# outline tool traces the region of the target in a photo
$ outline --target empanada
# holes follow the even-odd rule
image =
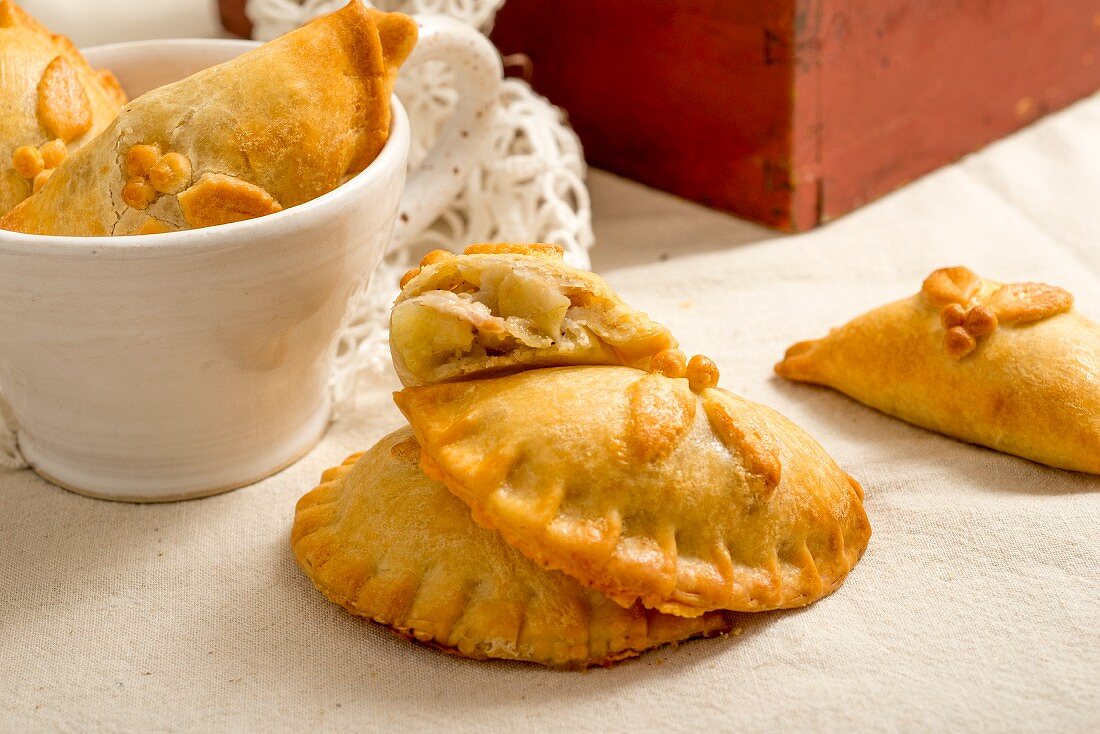
[[[91,143],[64,163],[37,195],[0,220],[0,228],[32,233],[82,236],[140,234],[209,226],[261,216],[306,202],[331,190],[372,162],[387,140],[390,121],[389,100],[396,70],[416,43],[416,24],[405,15],[366,10],[359,0],[353,0],[345,8],[230,61],[143,95],[124,107],[118,119]]]
[[[299,500],[291,540],[298,563],[327,597],[353,613],[387,625],[400,634],[467,657],[523,660],[558,666],[580,667],[614,662],[662,644],[729,631],[733,618],[729,613],[715,612],[691,619],[664,615],[637,605],[625,609],[559,573],[542,569],[506,544],[498,534],[475,525],[468,509],[442,485],[427,478],[416,465],[421,451],[408,427],[386,437],[364,455],[351,456],[343,466],[326,471],[320,486]]]
[[[537,366],[589,364],[607,364],[646,367],[653,354],[677,345],[667,329],[625,304],[600,276],[566,265],[559,247],[548,245],[487,244],[471,246],[459,257],[442,250],[429,253],[419,267],[406,275],[391,315],[391,352],[396,370],[404,385],[432,384]]]
[[[67,37],[52,33],[10,0],[0,0],[0,215],[5,214],[45,184],[53,171],[67,156],[90,140],[113,120],[126,100],[121,88],[111,72],[95,72]]]
[[[982,279],[963,266],[937,270],[925,280],[920,293],[866,313],[821,339],[793,345],[775,371],[789,379],[831,386],[872,407],[928,429],[1063,469],[1100,473],[1100,326],[1072,310],[1073,297],[1063,289],[1039,283],[1004,284]]]
[[[680,352],[657,354],[651,373],[627,367],[595,366],[545,368],[494,378],[404,389],[394,396],[423,447],[422,468],[470,505],[475,521],[498,530],[511,545],[544,566],[562,571],[628,607],[639,600],[647,607],[687,617],[718,609],[753,611],[806,605],[837,588],[864,551],[870,534],[859,484],[840,469],[814,440],[780,414],[716,388],[717,370],[709,360],[696,356],[685,370]]]

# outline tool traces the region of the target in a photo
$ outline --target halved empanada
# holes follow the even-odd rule
[[[61,166],[37,195],[0,219],[0,228],[32,233],[77,236],[143,234],[216,225],[265,215],[306,202],[331,190],[372,162],[387,140],[390,122],[389,99],[396,69],[410,53],[417,35],[416,24],[405,15],[366,10],[359,0],[353,0],[345,8],[230,61],[143,95],[124,107],[115,123]]]
[[[462,256],[439,250],[426,256],[420,267],[407,274],[391,315],[391,350],[396,370],[404,385],[431,384],[532,367],[574,364],[607,364],[646,367],[652,355],[677,344],[667,329],[627,305],[598,275],[566,265],[557,246],[495,244],[470,246]]]
[[[695,357],[684,377],[613,366],[550,367],[491,379],[407,388],[394,396],[424,449],[421,467],[471,506],[475,521],[498,530],[509,543],[540,564],[562,571],[628,607],[639,599],[646,607],[690,617],[715,609],[751,611],[806,605],[837,588],[863,552],[870,534],[859,485],[841,470],[816,442],[780,414],[716,388],[717,371],[708,359]],[[684,375],[683,362],[658,354],[654,366],[667,374]]]
[[[115,118],[126,100],[119,84],[110,72],[93,70],[67,37],[52,33],[10,0],[0,0],[0,215],[5,214],[45,184],[53,171],[68,155],[89,141]]]
[[[291,540],[298,562],[325,596],[356,614],[387,625],[402,635],[466,657],[523,660],[558,666],[605,665],[662,644],[729,631],[733,616],[719,611],[689,620],[635,606],[625,609],[562,574],[542,569],[506,544],[497,533],[476,526],[467,507],[438,483],[427,478],[416,465],[421,451],[408,427],[385,437],[365,455],[354,455],[342,466],[325,472],[323,484],[299,500]]]
[[[1061,468],[1100,473],[1100,326],[1072,311],[1072,296],[1062,289],[1039,283],[1002,284],[980,278],[964,267],[937,270],[926,279],[919,294],[873,310],[834,330],[825,338],[793,345],[775,371],[789,379],[831,386],[868,405],[928,429]]]

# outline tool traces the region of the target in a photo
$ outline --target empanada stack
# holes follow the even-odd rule
[[[394,398],[410,424],[324,475],[323,484],[299,500],[291,542],[299,564],[327,597],[351,611],[441,649],[469,657],[514,659],[568,667],[605,665],[655,646],[729,631],[735,613],[804,606],[835,590],[862,555],[870,534],[859,484],[841,470],[815,441],[778,413],[717,388],[718,370],[705,356],[686,359],[668,330],[626,305],[598,276],[565,265],[557,248],[532,245],[481,245],[461,255],[433,252],[405,279],[391,319],[391,351],[405,387]]]
[[[732,627],[731,615],[720,611],[690,618],[661,614],[638,603],[623,607],[561,573],[546,571],[507,544],[499,534],[475,524],[467,507],[440,483],[427,478],[419,468],[421,448],[407,426],[384,438],[365,454],[352,455],[343,465],[326,471],[321,485],[299,501],[292,539],[298,561],[325,595],[354,614],[368,617],[407,637],[465,657],[526,660],[550,665],[579,667],[611,663],[665,643],[726,632]]]

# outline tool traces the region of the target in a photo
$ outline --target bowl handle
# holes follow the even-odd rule
[[[439,15],[418,15],[419,39],[416,47],[405,65],[406,69],[431,61],[443,61],[452,69],[456,80],[457,104],[434,145],[417,168],[410,171],[395,227],[391,247],[400,247],[431,224],[460,191],[470,170],[481,158],[489,142],[493,116],[503,72],[499,53],[486,37],[470,26],[452,18]]]

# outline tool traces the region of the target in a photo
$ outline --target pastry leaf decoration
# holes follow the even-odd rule
[[[1072,307],[1073,298],[1070,293],[1058,287],[1040,283],[1019,283],[1000,286],[983,294],[982,279],[968,269],[960,266],[935,270],[922,284],[921,298],[929,306],[940,309],[940,321],[945,331],[943,342],[944,348],[951,357],[961,359],[976,349],[979,339],[995,332],[998,326],[1036,322],[1067,311]]]

